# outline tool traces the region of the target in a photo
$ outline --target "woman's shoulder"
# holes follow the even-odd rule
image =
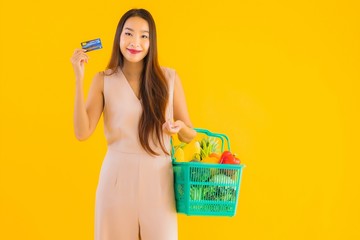
[[[176,75],[176,70],[173,68],[164,66],[160,66],[166,78],[170,80],[171,79],[173,79]]]
[[[106,76],[109,76],[118,72],[119,67],[118,67],[114,69],[108,68],[107,68],[101,72]]]

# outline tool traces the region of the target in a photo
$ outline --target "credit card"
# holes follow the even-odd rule
[[[90,41],[81,42],[81,45],[82,49],[86,49],[86,53],[87,52],[95,50],[100,49],[102,48],[102,44],[100,38],[96,38],[98,39],[88,40]]]

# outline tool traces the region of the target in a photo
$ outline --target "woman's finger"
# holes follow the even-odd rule
[[[89,56],[85,53],[84,49],[76,49],[73,54],[73,56],[83,55],[84,56]]]
[[[87,55],[77,55],[72,58],[72,62],[75,63],[79,62],[84,61],[88,62],[89,58]]]
[[[172,125],[169,130],[170,132],[174,134],[174,133],[178,133],[180,129],[180,127],[178,126],[174,126]]]

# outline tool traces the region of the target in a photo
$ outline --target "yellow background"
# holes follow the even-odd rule
[[[182,79],[192,120],[195,126],[226,134],[231,138],[232,148],[245,164],[237,214],[234,218],[208,218],[179,216],[179,239],[272,239],[276,240],[297,239],[360,239],[360,186],[359,173],[360,99],[359,95],[360,59],[359,5],[356,0],[299,0],[195,1],[191,0],[171,1],[9,1],[1,0],[0,75],[1,100],[0,226],[1,239],[34,239],[38,240],[93,239],[95,192],[101,165],[106,149],[102,118],[93,136],[85,142],[76,141],[73,131],[73,112],[75,84],[70,58],[75,48],[80,48],[80,42],[101,37],[104,49],[89,53],[90,60],[86,67],[85,93],[96,71],[102,71],[108,62],[117,23],[123,13],[133,7],[144,7],[152,13],[157,24],[159,51],[161,65],[175,68]]]

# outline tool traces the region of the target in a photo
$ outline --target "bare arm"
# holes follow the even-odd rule
[[[102,73],[97,73],[94,77],[91,85],[86,103],[84,101],[84,93],[83,86],[85,67],[85,63],[87,63],[89,58],[85,51],[80,49],[76,49],[73,54],[71,58],[72,65],[74,70],[76,82],[75,102],[74,109],[74,130],[76,138],[81,141],[87,139],[94,131],[98,122],[102,112],[104,103],[103,96],[103,80],[104,78]]]
[[[185,94],[182,85],[181,81],[177,73],[175,73],[174,100],[173,104],[174,108],[174,115],[175,125],[179,125],[180,129],[178,133],[178,137],[180,141],[189,143],[197,134],[196,132],[193,128],[188,111],[186,101]]]

